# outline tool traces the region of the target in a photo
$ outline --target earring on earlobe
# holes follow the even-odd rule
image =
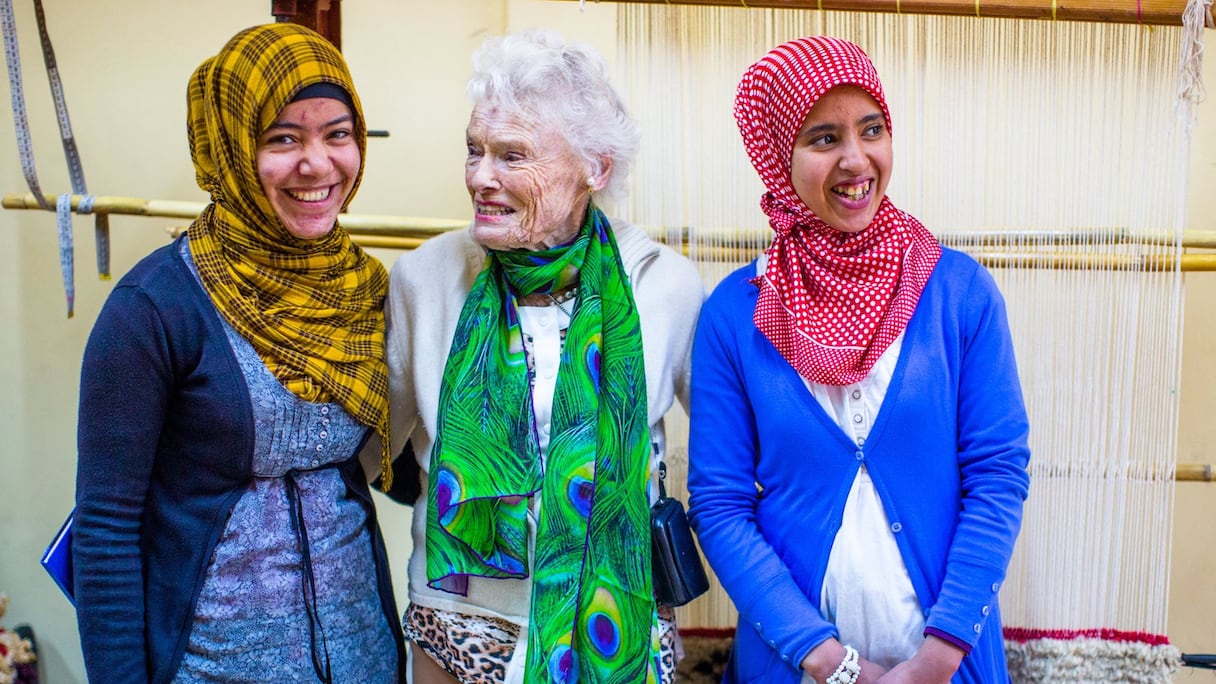
[[[589,177],[587,180],[588,191],[589,195],[594,195],[594,184],[595,180],[594,177]]]

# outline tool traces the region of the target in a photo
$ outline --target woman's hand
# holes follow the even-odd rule
[[[812,676],[816,682],[823,683],[837,670],[845,655],[845,648],[837,639],[832,638],[816,646],[804,659],[800,665],[801,669]],[[860,657],[858,661],[859,669],[857,684],[877,684],[887,672],[884,667]]]
[[[964,652],[956,646],[936,636],[929,636],[911,659],[904,661],[876,680],[877,684],[948,684],[960,665]]]
[[[888,672],[884,667],[860,657],[859,661],[860,669],[857,684],[878,684],[885,676]]]

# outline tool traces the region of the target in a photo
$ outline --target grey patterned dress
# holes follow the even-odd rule
[[[396,647],[381,606],[366,514],[361,504],[349,494],[336,464],[351,458],[367,430],[338,405],[306,402],[293,395],[272,375],[251,345],[224,321],[225,329],[251,393],[256,432],[253,462],[254,479],[234,507],[211,560],[198,602],[188,646],[174,682],[318,682],[328,670],[332,682],[396,682]],[[185,240],[182,255],[194,270]]]

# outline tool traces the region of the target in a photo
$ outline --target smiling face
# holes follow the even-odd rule
[[[473,110],[467,130],[468,155],[466,160],[465,180],[475,211],[472,235],[479,244],[491,250],[539,250],[569,242],[577,235],[589,202],[589,178],[596,190],[603,186],[602,175],[591,176],[592,165],[579,155],[556,127],[543,121],[529,120],[486,105],[478,105]]]
[[[822,220],[839,231],[850,233],[860,232],[870,225],[885,195],[893,160],[892,141],[881,107],[867,92],[855,86],[836,86],[823,95],[811,109],[796,138],[791,158],[791,180],[798,197]]]
[[[291,235],[306,240],[322,237],[332,230],[359,174],[361,157],[354,131],[355,122],[349,107],[339,100],[328,98],[309,98],[289,103],[259,138],[256,158],[258,175],[265,193],[280,220]]]

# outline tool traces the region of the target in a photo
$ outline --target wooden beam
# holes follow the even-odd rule
[[[805,9],[1002,18],[1014,18],[1153,25],[1181,25],[1186,0],[818,0],[595,0],[606,2],[629,2],[654,4],[738,7],[760,9]]]
[[[287,22],[296,23],[318,32],[341,50],[341,25],[340,0],[272,0],[272,14],[278,22]]]

